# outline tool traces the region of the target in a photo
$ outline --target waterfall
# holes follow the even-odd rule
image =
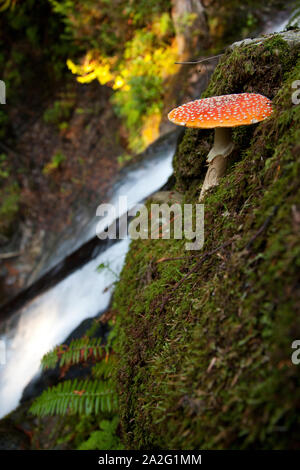
[[[40,361],[43,355],[57,345],[62,343],[83,320],[94,317],[105,310],[109,304],[113,290],[112,286],[123,265],[130,241],[125,239],[111,244],[94,259],[85,264],[53,287],[33,299],[13,314],[13,318],[9,320],[9,326],[0,338],[6,347],[6,363],[0,366],[0,417],[4,416],[18,406],[25,386],[36,376],[40,373]],[[116,205],[119,196],[127,196],[129,210],[164,185],[172,172],[172,162],[177,134],[176,132],[167,142],[154,148],[150,155],[127,170],[116,186],[110,203]],[[64,249],[55,255],[54,259],[60,261],[61,253],[68,254],[77,247],[96,235],[96,227],[100,219],[94,216],[78,240],[69,239],[67,247],[64,241]],[[97,266],[102,263],[109,264],[109,270],[97,271]],[[104,218],[101,223],[104,229],[112,222],[111,218]],[[117,212],[117,217],[123,215]]]

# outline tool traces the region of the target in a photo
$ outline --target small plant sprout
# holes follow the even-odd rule
[[[214,144],[207,157],[208,169],[202,187],[200,195],[201,202],[207,190],[214,186],[218,185],[220,178],[224,175],[227,164],[227,158],[232,152],[234,147],[231,129],[238,126],[258,123],[271,115],[273,111],[271,101],[267,98],[259,94],[249,93],[242,93],[195,100],[172,110],[168,115],[169,120],[173,123],[191,128],[215,129]]]

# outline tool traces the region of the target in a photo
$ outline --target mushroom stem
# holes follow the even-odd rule
[[[215,129],[214,144],[207,157],[208,168],[202,187],[199,200],[201,202],[203,199],[205,192],[212,187],[218,185],[220,179],[224,174],[226,169],[227,163],[227,157],[233,151],[234,145],[232,141],[232,137],[231,128],[219,127]]]

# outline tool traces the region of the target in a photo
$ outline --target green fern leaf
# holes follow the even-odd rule
[[[102,378],[104,379],[108,379],[112,377],[112,374],[116,366],[116,356],[114,355],[109,355],[107,360],[103,360],[98,362],[94,365],[92,369],[92,373],[93,377],[98,379]]]
[[[73,340],[69,346],[64,345],[60,346],[56,346],[53,350],[47,353],[42,359],[42,369],[54,369],[58,363],[60,368],[66,366],[70,366],[81,362],[85,362],[89,359],[99,359],[104,356],[105,352],[105,347],[101,343],[102,340],[97,338],[83,338],[81,339]]]
[[[45,391],[35,400],[30,409],[31,413],[38,416],[52,415],[81,414],[89,415],[100,411],[109,413],[117,409],[117,396],[110,382],[106,382],[83,380],[79,381],[77,380],[61,382],[57,386],[50,388]]]

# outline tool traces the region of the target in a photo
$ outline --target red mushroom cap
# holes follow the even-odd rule
[[[272,107],[272,102],[267,98],[259,94],[249,93],[243,93],[241,94],[234,94],[195,100],[173,109],[168,115],[168,119],[175,124],[183,125],[187,127],[198,128],[235,127],[237,126],[253,124],[263,120],[270,116],[273,112]]]

